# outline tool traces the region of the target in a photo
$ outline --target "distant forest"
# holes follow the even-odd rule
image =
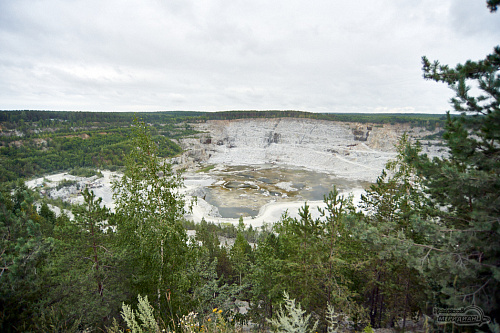
[[[187,122],[192,118],[188,113],[181,115],[175,112],[169,113],[123,113],[32,111],[1,111],[0,116],[0,181],[11,181],[21,178],[36,176],[85,167],[115,170],[123,166],[125,156],[130,153],[131,125],[136,116],[151,124],[151,131],[155,141],[160,148],[159,153],[161,157],[169,157],[177,155],[182,151],[179,145],[171,140],[196,133]]]
[[[368,113],[318,113],[290,110],[268,110],[264,111],[248,110],[208,112],[190,111],[168,111],[146,112],[95,112],[73,111],[49,111],[27,110],[15,110],[11,111],[0,111],[0,123],[11,126],[28,122],[41,122],[40,124],[52,125],[54,121],[67,122],[67,126],[75,126],[92,123],[123,125],[128,126],[136,116],[147,123],[160,123],[164,122],[171,123],[190,121],[195,122],[210,120],[224,120],[258,118],[305,118],[347,122],[354,122],[382,124],[409,123],[415,126],[437,126],[443,124],[446,116],[442,114],[423,114],[419,113],[411,114],[386,113],[382,114]]]
[[[216,120],[227,120],[253,118],[279,118],[283,117],[296,118],[304,118],[324,120],[344,122],[357,122],[362,123],[385,124],[408,123],[414,126],[432,128],[443,126],[447,116],[440,114],[405,114],[389,113],[385,114],[365,113],[315,113],[299,111],[225,111],[223,112],[212,112],[203,114],[199,119]]]

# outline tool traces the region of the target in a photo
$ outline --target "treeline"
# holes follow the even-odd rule
[[[0,122],[5,129],[15,129],[26,132],[25,135],[41,132],[44,128],[61,129],[65,130],[91,126],[95,128],[125,127],[133,121],[134,117],[138,117],[147,123],[153,124],[172,125],[190,122],[201,122],[209,120],[226,120],[260,118],[303,118],[347,122],[354,122],[380,124],[399,124],[404,123],[416,126],[430,128],[443,127],[445,123],[444,115],[428,114],[380,114],[358,113],[317,113],[289,110],[281,111],[277,110],[263,111],[248,110],[236,111],[206,112],[184,111],[141,112],[137,113],[127,112],[80,112],[58,111],[27,111],[0,111]],[[26,131],[29,127],[30,131]]]
[[[349,122],[369,123],[378,124],[409,124],[415,127],[423,127],[433,129],[444,126],[446,117],[442,115],[432,114],[386,114],[364,113],[315,113],[299,111],[293,111],[238,111],[208,112],[203,114],[199,119],[206,120],[227,120],[257,118],[302,118],[324,120],[332,121]]]
[[[18,126],[23,123],[36,123],[41,127],[50,127],[57,126],[59,122],[67,123],[71,126],[86,125],[93,124],[98,126],[114,124],[114,126],[129,126],[135,117],[139,117],[148,123],[178,123],[186,121],[187,119],[200,116],[200,112],[180,111],[174,111],[142,112],[138,113],[132,112],[95,112],[73,111],[51,111],[29,110],[13,110],[9,111],[0,111],[0,122],[12,126]]]

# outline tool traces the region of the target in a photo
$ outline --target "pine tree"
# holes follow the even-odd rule
[[[407,135],[403,134],[396,146],[397,153],[394,159],[389,161],[376,183],[371,186],[362,197],[362,207],[366,215],[358,233],[363,238],[368,240],[368,248],[370,253],[362,266],[366,274],[364,293],[369,312],[370,322],[373,327],[380,327],[388,324],[393,325],[396,318],[400,317],[405,321],[411,313],[425,310],[425,302],[426,281],[413,266],[413,259],[408,250],[408,244],[425,242],[425,235],[420,222],[428,217],[427,201],[421,179],[416,173],[415,167],[406,160],[410,151],[417,155],[420,151],[420,146],[411,144]]]
[[[256,255],[256,264],[253,269],[254,284],[259,295],[264,296],[267,314],[275,311],[276,300],[279,296],[279,291],[288,290],[308,311],[316,313],[320,318],[324,318],[327,310],[327,303],[333,304],[344,314],[357,322],[362,316],[362,310],[355,305],[356,287],[354,281],[358,272],[356,268],[363,256],[362,244],[354,236],[351,232],[351,224],[356,224],[357,216],[354,211],[352,196],[344,197],[335,188],[324,199],[326,208],[320,211],[321,217],[314,219],[306,203],[299,211],[299,218],[293,218],[285,214],[280,221],[274,225],[273,230],[277,235],[271,234],[257,246]],[[265,277],[274,281],[275,285],[262,281]]]
[[[47,261],[54,244],[52,239],[45,239],[42,234],[40,226],[41,218],[38,214],[34,205],[33,193],[22,183],[18,183],[12,195],[4,188],[0,188],[0,330],[4,332],[17,331],[27,329],[32,322],[31,318],[35,315],[36,309],[34,305],[44,295],[42,272],[43,268]]]
[[[106,276],[104,270],[109,268],[103,258],[110,256],[108,245],[104,241],[105,237],[112,235],[112,227],[107,223],[110,216],[109,211],[105,206],[101,207],[102,198],[96,199],[95,194],[86,187],[82,193],[84,200],[84,205],[75,208],[73,211],[75,218],[75,224],[81,228],[82,243],[83,243],[82,253],[88,254],[88,257],[95,275],[96,291],[98,295],[103,296],[104,292],[104,281]]]
[[[426,224],[436,229],[432,238],[432,244],[416,244],[421,250],[422,261],[428,274],[436,280],[441,301],[454,306],[477,304],[493,317],[500,317],[500,221],[500,77],[500,47],[496,47],[493,53],[478,61],[467,61],[452,68],[423,58],[423,66],[424,78],[445,83],[457,94],[451,101],[454,110],[460,114],[454,117],[448,113],[446,130],[444,137],[450,155],[431,160],[426,156],[407,155],[409,159],[417,169],[432,203],[435,208],[436,219]],[[488,6],[493,13],[499,1],[488,1]]]
[[[55,246],[51,254],[50,261],[44,268],[43,272],[44,278],[45,296],[36,303],[45,319],[37,322],[40,330],[51,322],[61,325],[73,325],[77,323],[82,327],[90,329],[102,328],[111,317],[119,313],[120,303],[126,299],[128,281],[124,277],[123,259],[115,245],[116,235],[110,223],[113,216],[106,207],[101,207],[101,198],[97,199],[93,192],[87,188],[82,192],[84,199],[84,203],[73,207],[72,212],[75,218],[71,220],[64,214],[56,218],[53,234]]]
[[[235,242],[230,250],[230,258],[233,268],[237,272],[238,276],[238,284],[242,286],[242,276],[244,276],[250,265],[250,257],[252,253],[252,249],[248,242],[244,237],[242,232],[239,229],[238,231]]]
[[[282,244],[279,238],[273,232],[267,233],[266,237],[260,240],[255,250],[255,262],[250,272],[250,278],[252,285],[251,293],[252,299],[250,313],[253,322],[257,323],[262,328],[266,323],[265,318],[269,318],[273,316],[276,308],[282,298],[282,294],[285,287],[283,281],[281,272],[285,270],[286,263],[282,255]]]

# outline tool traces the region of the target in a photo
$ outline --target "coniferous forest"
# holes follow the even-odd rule
[[[216,225],[204,222],[194,225],[184,219],[185,202],[178,190],[182,185],[182,174],[173,171],[164,158],[179,153],[181,148],[170,139],[194,133],[185,120],[202,121],[211,115],[153,113],[131,123],[131,114],[98,113],[2,112],[2,127],[15,123],[15,130],[31,133],[20,140],[14,136],[5,139],[1,152],[2,186],[0,193],[0,331],[6,332],[231,332],[245,329],[302,332],[369,331],[389,327],[404,331],[419,322],[418,330],[429,332],[499,331],[500,304],[500,46],[482,60],[466,62],[452,67],[423,58],[423,78],[447,84],[457,95],[451,100],[454,111],[443,118],[421,119],[431,126],[435,120],[444,123],[443,139],[450,153],[446,157],[430,159],[405,136],[400,139],[396,156],[362,198],[361,205],[354,207],[351,197],[341,196],[335,188],[324,198],[326,205],[321,218],[313,219],[307,204],[301,209],[299,219],[285,215],[276,223],[256,230],[241,224],[237,226]],[[73,219],[64,214],[58,216],[23,184],[22,178],[70,168],[119,166],[125,175],[114,184],[116,207],[114,213],[102,205],[92,191],[84,189],[84,204],[71,207]],[[466,326],[439,323],[433,313],[436,308],[458,309],[477,305],[492,322],[483,325]],[[236,239],[232,247],[221,246],[218,238],[223,235]],[[252,111],[247,115],[215,114],[211,117],[252,117]],[[46,154],[35,155],[37,144],[45,146]],[[187,228],[196,229],[196,237],[188,237]],[[28,140],[31,134],[33,145],[13,143]],[[237,310],[243,304],[249,305],[246,314]],[[148,117],[158,117],[158,127]]]

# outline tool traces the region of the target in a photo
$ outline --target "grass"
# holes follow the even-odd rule
[[[197,173],[203,173],[201,172],[205,173],[208,172],[216,167],[214,166],[216,165],[209,165],[197,171]]]

